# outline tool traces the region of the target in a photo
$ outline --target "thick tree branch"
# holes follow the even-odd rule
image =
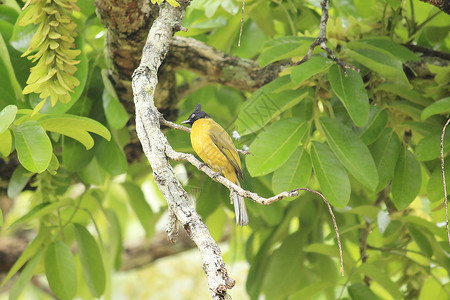
[[[154,95],[158,80],[157,73],[168,51],[169,43],[176,27],[180,28],[184,17],[185,10],[190,1],[179,1],[181,6],[175,9],[166,3],[161,3],[159,16],[155,21],[149,32],[147,40],[143,50],[141,64],[135,71],[132,78],[132,85],[136,110],[136,130],[144,151],[152,167],[155,180],[158,186],[168,203],[171,213],[183,227],[197,246],[201,254],[203,262],[203,267],[208,278],[209,287],[213,299],[224,299],[229,296],[226,291],[233,287],[235,282],[229,277],[219,248],[210,234],[207,228],[188,200],[188,196],[182,187],[173,170],[166,155],[167,149],[171,148],[166,138],[160,130],[160,114],[154,104]]]
[[[127,99],[132,107],[132,94],[130,78],[133,72],[139,64],[139,62],[147,34],[153,21],[156,17],[158,11],[157,7],[151,7],[149,1],[139,0],[96,0],[94,3],[97,9],[97,15],[107,29],[105,41],[106,57],[110,71],[110,78],[114,82],[117,93],[120,99]]]
[[[409,49],[414,52],[417,52],[422,53],[428,56],[431,56],[441,58],[445,60],[450,60],[450,54],[445,52],[434,50],[434,49],[418,45],[410,44],[401,44],[405,47]]]
[[[174,70],[183,69],[192,71],[207,78],[212,83],[218,83],[232,87],[241,90],[250,91],[254,91],[278,77],[278,73],[282,70],[281,64],[272,64],[264,68],[260,68],[258,63],[252,60],[231,56],[202,42],[192,38],[176,37],[171,40],[171,50],[168,55],[167,62]]]

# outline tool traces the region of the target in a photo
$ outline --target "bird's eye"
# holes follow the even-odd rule
[[[190,119],[196,118],[195,117],[196,115],[195,114],[191,114]]]

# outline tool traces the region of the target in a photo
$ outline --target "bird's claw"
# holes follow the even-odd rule
[[[203,162],[202,161],[198,167],[198,170],[200,170],[204,167],[208,165],[207,164]]]
[[[221,171],[217,171],[219,172],[214,172],[214,174],[212,176],[213,179],[215,179],[219,176],[221,175]]]

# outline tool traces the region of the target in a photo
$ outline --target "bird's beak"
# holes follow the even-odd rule
[[[190,120],[188,119],[188,120],[183,121],[179,124],[189,124]]]

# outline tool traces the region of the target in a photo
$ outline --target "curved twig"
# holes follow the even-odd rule
[[[198,160],[191,154],[177,152],[170,147],[166,147],[166,155],[174,161],[187,161],[210,177],[213,180],[227,187],[230,191],[234,191],[240,195],[262,205],[268,205],[287,197],[294,197],[298,196],[300,190],[308,191],[316,194],[320,196],[328,207],[329,212],[332,218],[338,244],[340,257],[341,271],[342,276],[344,276],[343,261],[342,250],[338,228],[335,217],[330,204],[320,192],[306,188],[299,188],[289,191],[285,191],[269,198],[265,198],[260,196],[256,193],[246,190],[228,180],[222,176],[217,176],[217,174]]]
[[[447,126],[450,122],[450,119],[448,119],[443,128],[441,136],[440,145],[440,151],[441,167],[443,184],[444,192],[444,202],[446,218],[446,226],[449,244],[449,248],[450,246],[450,236],[448,212],[448,203],[447,199],[446,182],[445,178],[444,157],[444,149],[443,144],[445,132]]]

